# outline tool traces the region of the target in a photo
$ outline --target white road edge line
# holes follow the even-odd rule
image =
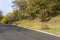
[[[40,30],[36,30],[31,28],[26,28],[27,29],[39,32],[51,35],[56,37],[60,37],[60,35],[58,35],[51,33]],[[18,25],[16,26],[20,26],[22,25]],[[26,27],[22,27],[24,28]]]
[[[60,35],[58,35],[51,33],[40,30],[30,29],[32,28],[26,28],[34,31],[41,32],[47,34],[58,37],[60,37]]]

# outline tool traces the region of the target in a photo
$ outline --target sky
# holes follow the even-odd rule
[[[14,9],[10,6],[12,6],[12,0],[0,0],[0,9],[3,13],[3,15],[5,15],[9,12],[10,12]]]

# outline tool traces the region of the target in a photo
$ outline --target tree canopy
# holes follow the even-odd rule
[[[11,3],[13,3],[13,8],[15,8],[11,13],[10,17],[11,15],[11,19],[9,19],[9,15],[7,19],[11,21],[16,21],[26,19],[33,19],[37,18],[37,17],[41,19],[42,23],[43,22],[49,21],[52,17],[58,16],[56,15],[60,15],[60,0],[15,0]],[[0,14],[1,15],[1,11]],[[7,16],[7,15],[6,14],[6,16]],[[0,16],[0,17],[1,17],[2,16]],[[3,17],[3,19],[4,19],[4,18]]]
[[[17,12],[19,12],[16,14],[20,15],[21,19],[22,17],[26,18],[24,17],[33,19],[35,18],[38,17],[41,19],[43,20],[41,21],[47,21],[51,19],[51,18],[55,16],[60,15],[60,2],[59,4],[60,1],[58,0],[15,0],[14,4],[15,2],[15,6],[19,6],[17,7],[19,8]],[[19,16],[18,15],[18,17],[19,17]]]

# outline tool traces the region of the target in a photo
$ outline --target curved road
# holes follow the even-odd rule
[[[46,34],[38,32],[31,30],[20,27],[18,27],[14,25],[0,25],[0,40],[60,40],[60,38],[58,37],[53,36]]]

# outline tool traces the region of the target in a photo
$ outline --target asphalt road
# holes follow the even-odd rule
[[[50,35],[38,32],[31,30],[20,27],[18,27],[14,25],[0,25],[0,40],[60,40],[60,38],[58,37],[57,37]]]

